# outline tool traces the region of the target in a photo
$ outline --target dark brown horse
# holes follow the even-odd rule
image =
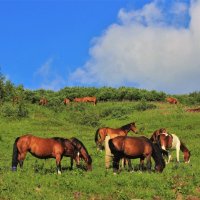
[[[71,158],[75,159],[78,164],[79,162],[79,157],[78,150],[70,141],[66,139],[54,138],[44,138],[38,137],[28,134],[17,138],[16,139],[13,146],[12,165],[12,170],[14,171],[18,170],[17,169],[18,162],[21,168],[23,167],[23,163],[25,159],[27,152],[29,152],[34,156],[41,159],[54,158],[56,159],[56,163],[57,169],[58,174],[61,174],[61,161],[63,156],[71,157]]]
[[[119,169],[119,163],[120,159],[126,157],[124,158],[133,159],[140,158],[141,162],[143,162],[145,158],[147,162],[147,169],[150,170],[151,168],[151,158],[152,156],[155,162],[155,170],[158,172],[162,172],[165,167],[165,162],[162,156],[162,151],[157,143],[152,143],[148,138],[141,136],[143,137],[137,137],[119,136],[109,140],[109,145],[111,152],[114,156],[113,161],[113,169],[116,173]],[[129,167],[131,167],[130,164]]]
[[[39,102],[39,105],[43,105],[43,106],[48,104],[48,100],[45,98],[41,98]]]
[[[169,97],[165,99],[167,100],[166,101],[171,104],[177,104],[178,102],[179,101],[175,98],[173,97]]]
[[[102,148],[102,144],[104,141],[106,136],[110,136],[111,139],[118,136],[125,136],[127,135],[129,131],[134,131],[132,132],[137,133],[137,129],[135,123],[136,122],[132,122],[132,123],[127,124],[119,128],[110,128],[108,127],[100,128],[96,131],[95,138],[95,142],[97,146],[97,148],[102,150],[103,146]]]
[[[65,98],[63,102],[64,102],[65,105],[67,105],[71,102],[70,101],[68,98]]]
[[[76,145],[76,147],[78,150],[80,154],[79,153],[79,157],[85,161],[86,165],[87,165],[86,170],[91,171],[92,169],[92,159],[83,143],[81,141],[74,137],[73,136],[70,140],[75,147]]]
[[[74,102],[92,102],[95,106],[97,103],[97,98],[95,97],[83,97],[81,98],[76,98],[75,97]]]
[[[184,161],[185,163],[189,163],[190,161],[190,152],[184,143],[179,139],[177,135],[173,134],[160,134],[158,137],[158,142],[159,142],[162,149],[167,150],[168,150],[168,159],[167,163],[169,163],[171,159],[170,150],[172,149],[176,149],[177,162],[179,162],[179,155],[180,149],[183,153],[184,157]]]

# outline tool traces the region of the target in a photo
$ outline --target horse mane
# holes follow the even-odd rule
[[[81,148],[83,148],[87,154],[88,156],[88,164],[92,164],[92,159],[87,150],[83,143],[81,141],[74,137],[73,137],[69,140],[73,142],[72,143],[76,146],[77,145],[81,145]],[[78,149],[80,148],[78,147],[77,147]]]
[[[190,152],[188,148],[186,146],[181,140],[180,143],[180,148],[183,153],[185,149],[187,151]]]
[[[71,140],[73,144],[80,145],[81,145],[81,148],[85,148],[84,149],[88,155],[89,155],[89,154],[86,148],[82,142],[76,138],[74,137],[73,137],[69,140]]]
[[[53,139],[59,142],[63,143],[67,140],[69,139],[65,139],[61,137],[54,137],[51,139]]]
[[[120,127],[120,129],[125,130],[126,130],[131,127],[129,126],[134,123],[130,123],[125,125],[124,125]]]

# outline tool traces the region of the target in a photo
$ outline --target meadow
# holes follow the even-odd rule
[[[28,113],[26,117],[17,117],[13,114],[19,105],[12,106],[11,102],[1,106],[0,123],[0,200],[16,200],[20,199],[33,200],[51,199],[62,200],[66,199],[85,200],[111,200],[152,199],[157,200],[180,199],[195,200],[200,199],[200,176],[199,157],[200,149],[199,145],[200,133],[200,113],[191,113],[185,112],[185,107],[181,105],[171,105],[166,103],[154,102],[149,103],[143,102],[125,102],[99,102],[96,107],[91,104],[77,104],[73,103],[66,106],[60,105],[53,108],[43,107],[36,104],[25,104]],[[183,163],[183,155],[181,151],[180,156],[180,163],[176,162],[175,150],[172,153],[173,161],[169,163],[161,174],[152,172],[144,172],[136,171],[131,173],[124,169],[118,175],[113,175],[113,169],[105,170],[104,152],[97,151],[94,139],[95,132],[100,127],[106,126],[116,128],[131,122],[135,122],[139,131],[139,135],[143,135],[149,138],[155,130],[164,127],[171,133],[176,134],[184,142],[191,152],[191,160],[189,164]],[[18,168],[18,172],[12,172],[11,167],[12,149],[15,138],[28,133],[31,133],[36,136],[47,137],[59,136],[69,138],[73,136],[78,138],[83,142],[93,159],[93,171],[87,172],[74,166],[73,170],[69,170],[70,162],[69,158],[63,158],[62,163],[62,175],[57,175],[56,170],[55,159],[40,160],[28,154],[24,163],[23,169]],[[139,163],[139,159],[132,160],[133,165],[137,167]],[[135,133],[129,133],[131,137]]]

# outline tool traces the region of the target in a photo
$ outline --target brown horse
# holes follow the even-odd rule
[[[173,97],[169,97],[165,99],[167,100],[166,101],[171,104],[177,104],[178,102],[179,101],[175,98]]]
[[[199,107],[197,108],[191,108],[186,110],[186,112],[200,112],[200,108]]]
[[[76,145],[76,147],[78,150],[80,154],[80,156],[79,154],[80,158],[84,160],[87,166],[87,170],[90,171],[92,170],[92,159],[83,143],[79,140],[76,138],[74,137],[70,139],[70,140],[75,147]]]
[[[39,105],[44,105],[42,106],[47,105],[48,101],[46,98],[41,98],[39,102]]]
[[[183,142],[181,141],[180,140],[177,135],[173,134],[167,134],[169,135],[164,134],[160,134],[158,137],[158,142],[159,142],[162,149],[167,150],[168,150],[168,155],[168,159],[167,163],[169,163],[171,159],[170,151],[169,150],[174,149],[176,149],[177,162],[179,162],[179,155],[180,149],[183,153],[184,157],[184,161],[185,163],[189,163],[190,161],[190,152]]]
[[[97,103],[97,98],[95,97],[83,97],[81,98],[76,98],[75,97],[74,102],[92,102],[95,106]]]
[[[14,171],[18,170],[17,169],[18,162],[21,168],[23,167],[23,163],[25,159],[27,152],[29,152],[34,156],[41,159],[54,158],[56,159],[56,163],[57,169],[58,174],[61,174],[61,161],[63,156],[71,157],[71,158],[75,159],[76,162],[79,163],[79,157],[78,150],[70,141],[66,139],[56,138],[44,138],[38,137],[28,134],[17,138],[16,139],[13,146],[12,165],[12,170]]]
[[[70,99],[66,98],[65,98],[63,102],[64,102],[65,105],[68,105],[70,103]]]
[[[95,136],[95,142],[97,146],[97,149],[101,149],[102,150],[103,146],[102,148],[102,144],[104,141],[106,136],[110,136],[111,139],[118,136],[126,136],[130,130],[131,131],[132,131],[137,134],[137,129],[135,123],[136,122],[132,122],[132,123],[127,124],[119,128],[115,128],[117,129],[106,127],[97,129]]]
[[[168,134],[165,128],[161,128],[159,129],[154,131],[150,139],[152,142],[157,141],[158,141],[158,137],[160,134],[164,134],[167,135]]]
[[[133,159],[140,158],[142,164],[145,158],[147,162],[147,169],[150,170],[151,168],[151,158],[152,156],[155,162],[155,170],[158,172],[162,172],[165,167],[165,163],[163,158],[162,155],[162,151],[157,143],[153,143],[147,138],[143,136],[141,137],[139,137],[119,136],[109,140],[109,145],[111,152],[114,156],[113,161],[113,169],[116,173],[119,169],[119,163],[120,159],[126,157],[124,158]],[[131,166],[129,161],[129,163],[129,169]]]

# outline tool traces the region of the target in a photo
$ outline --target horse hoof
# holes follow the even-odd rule
[[[12,170],[13,171],[17,171],[17,167],[12,167],[11,171]]]

